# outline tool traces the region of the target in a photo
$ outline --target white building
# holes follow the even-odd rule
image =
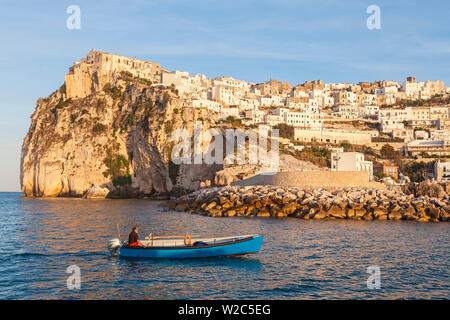
[[[395,104],[396,100],[396,96],[398,92],[398,90],[396,86],[387,86],[389,87],[385,87],[378,89],[376,89],[375,94],[378,96],[382,95],[385,96],[385,100],[387,105],[390,105]]]
[[[365,114],[365,109],[364,107],[360,107],[354,104],[352,105],[337,105],[332,108],[332,115],[339,118],[348,119],[353,119],[362,118]]]
[[[409,116],[410,117],[408,108],[404,108],[406,109],[380,109],[378,115],[378,121],[380,122],[383,120],[394,120],[405,121],[409,120]]]
[[[274,126],[279,124],[282,123],[283,123],[283,119],[278,115],[269,114],[265,114],[264,117],[264,123],[270,126]]]
[[[222,107],[220,103],[215,101],[204,99],[198,99],[196,100],[192,100],[191,102],[193,107],[196,108],[206,108],[212,110],[216,112],[220,112]]]
[[[373,163],[370,161],[365,161],[363,153],[353,152],[332,152],[331,157],[331,171],[366,171],[369,173],[369,177],[372,177],[373,171]]]
[[[245,112],[245,119],[249,121],[252,124],[258,124],[265,123],[265,112],[260,110],[250,110]]]
[[[296,127],[299,127],[307,129],[321,130],[323,127],[323,117],[320,113],[308,112],[285,112],[284,115],[284,122],[289,125]]]
[[[264,97],[258,97],[258,101],[260,102],[260,106],[285,106],[286,100],[286,99],[280,96],[274,95],[268,95]]]
[[[379,106],[375,105],[365,105],[364,107],[365,111],[365,115],[368,116],[378,116],[379,110]]]
[[[443,182],[450,181],[450,161],[444,162],[436,161],[434,165],[434,175],[435,179],[439,182]]]
[[[380,127],[379,127],[381,132],[389,134],[392,134],[393,131],[399,130],[403,130],[405,129],[405,125],[403,121],[401,120],[381,120],[380,123]]]
[[[221,85],[217,86],[213,86],[212,89],[212,99],[220,101],[227,105],[238,105],[240,100],[240,99],[239,95],[235,95],[235,91],[233,87]]]
[[[235,107],[222,107],[219,113],[219,119],[225,119],[229,117],[239,118],[240,112],[239,108]]]

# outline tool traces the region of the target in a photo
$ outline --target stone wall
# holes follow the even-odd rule
[[[264,186],[257,186],[237,187],[231,187],[203,189],[170,201],[167,206],[172,210],[183,211],[217,217],[245,216],[254,217],[292,217],[304,219],[339,219],[362,220],[404,220],[422,222],[443,222],[450,221],[450,199],[446,193],[441,199],[424,196],[405,195],[399,190],[389,190],[367,189],[359,187],[354,188],[328,189],[320,188],[312,189],[292,187]]]
[[[230,185],[242,186],[263,185],[289,186],[308,187],[336,187],[340,188],[345,187],[367,187],[385,189],[385,184],[370,181],[368,172],[358,171],[297,171],[295,172],[281,172],[271,175],[266,175],[262,174],[240,181],[234,182]]]
[[[302,142],[313,142],[330,143],[339,144],[345,141],[354,144],[362,145],[371,143],[371,131],[363,132],[356,132],[333,130],[305,130],[296,128],[294,132],[294,136],[295,140]]]

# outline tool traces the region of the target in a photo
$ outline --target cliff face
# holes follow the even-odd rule
[[[170,139],[173,131],[182,127],[193,133],[194,121],[201,120],[205,131],[216,122],[216,114],[206,110],[187,107],[185,101],[178,96],[176,90],[166,87],[152,86],[150,82],[123,72],[114,76],[103,88],[90,89],[91,93],[83,98],[67,98],[66,84],[47,98],[38,100],[36,109],[31,118],[31,125],[22,145],[21,168],[21,178],[22,191],[25,196],[81,196],[93,185],[105,187],[110,190],[109,197],[133,197],[168,193],[174,190],[175,185],[183,189],[196,190],[202,183],[213,180],[216,168],[204,165],[183,165],[177,166],[170,163],[170,151],[174,144]],[[87,74],[95,83],[97,74]],[[83,78],[83,82],[90,82]]]

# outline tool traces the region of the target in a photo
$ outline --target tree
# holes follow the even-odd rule
[[[284,138],[293,139],[294,139],[294,128],[293,126],[282,123],[275,126],[274,125],[274,129],[278,129],[279,131],[279,136]]]
[[[341,147],[343,147],[345,152],[349,152],[353,151],[353,147],[352,144],[351,144],[346,140],[341,143]]]
[[[380,152],[381,152],[381,156],[386,159],[395,159],[398,157],[396,152],[394,148],[390,145],[388,144],[384,144],[381,149]]]

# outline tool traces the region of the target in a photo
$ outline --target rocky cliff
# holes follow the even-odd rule
[[[94,186],[108,188],[108,197],[131,197],[165,195],[178,189],[196,190],[202,183],[206,184],[214,179],[214,172],[222,168],[216,168],[205,165],[175,165],[169,161],[171,149],[175,143],[169,140],[173,131],[181,127],[193,133],[194,121],[201,119],[204,131],[215,124],[217,115],[209,110],[189,108],[174,88],[154,85],[149,81],[122,71],[101,88],[91,88],[89,95],[81,98],[67,98],[66,84],[46,98],[40,98],[37,102],[36,110],[31,117],[31,125],[22,145],[21,166],[21,185],[24,196],[81,196]],[[96,83],[97,73],[88,74],[92,83]]]

